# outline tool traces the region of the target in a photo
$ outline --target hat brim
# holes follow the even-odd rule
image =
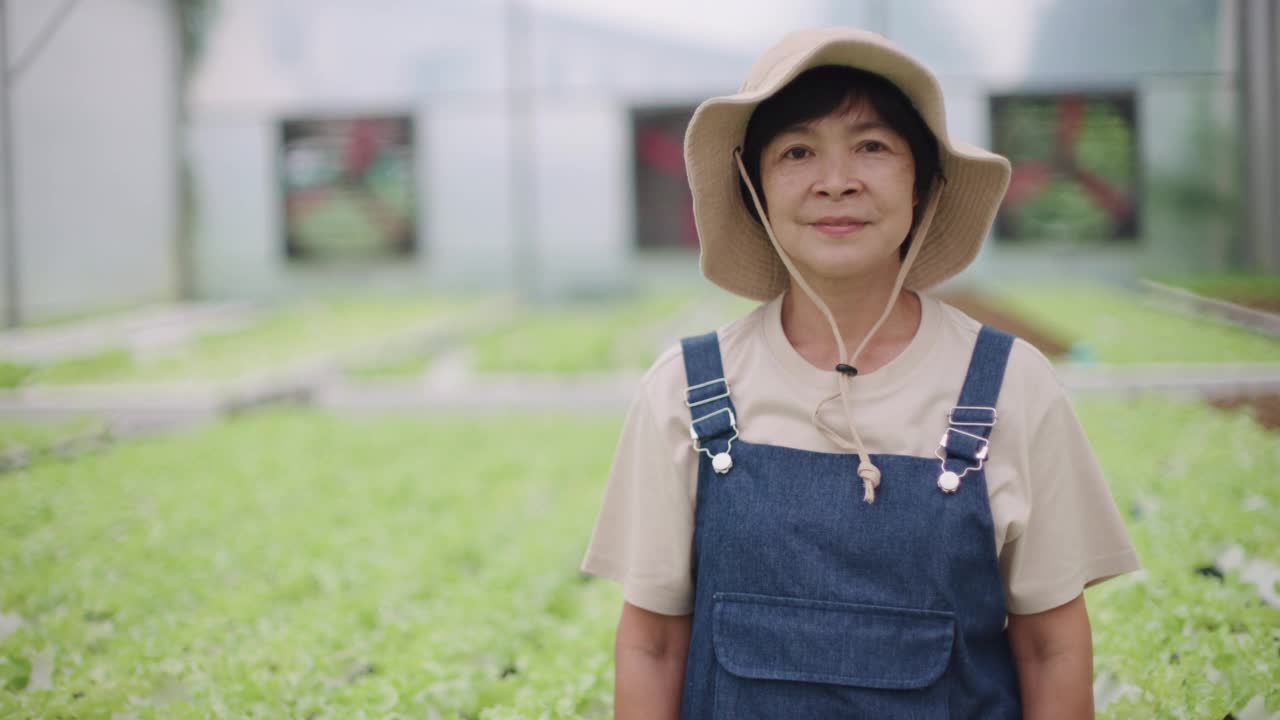
[[[824,65],[842,65],[859,68],[884,76],[903,91],[938,140],[944,184],[935,217],[921,246],[904,284],[909,288],[926,290],[958,274],[975,259],[996,215],[1010,179],[1010,165],[1006,158],[974,146],[950,140],[946,131],[941,89],[933,75],[923,66],[872,33],[847,29],[826,29],[807,45],[809,51],[792,55],[763,69],[758,66],[743,91],[735,95],[709,99],[697,108],[686,133],[684,152],[701,249],[700,266],[705,277],[732,293],[764,301],[785,290],[789,283],[788,273],[759,222],[752,217],[741,197],[734,151],[743,142],[748,122],[756,107],[805,70]]]

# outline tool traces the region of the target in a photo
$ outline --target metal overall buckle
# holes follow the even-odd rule
[[[957,406],[947,413],[948,427],[944,432],[935,451],[935,455],[940,461],[941,472],[937,482],[938,489],[947,494],[954,494],[959,488],[961,479],[974,470],[982,470],[989,455],[989,440],[985,437],[960,429],[962,427],[980,427],[993,428],[997,422],[996,408],[979,406]],[[958,474],[946,468],[948,444],[952,433],[957,433],[978,441],[979,446],[975,456],[977,466],[971,465]],[[958,422],[954,420],[954,414],[961,410],[990,412],[991,422],[972,421],[968,422]]]
[[[726,407],[694,419],[690,425],[690,434],[693,441],[693,448],[695,452],[702,452],[712,459],[712,466],[717,474],[725,474],[732,468],[733,462],[730,453],[733,440],[738,437],[736,418],[731,408]],[[699,438],[696,428],[696,424],[721,413],[727,413],[734,434],[729,438],[725,452],[712,454],[708,449],[699,446]],[[730,397],[730,388],[725,377],[721,377],[686,388],[686,404],[690,409]],[[721,383],[724,388],[723,392],[701,400],[691,401],[691,394],[697,390],[713,386]]]
[[[726,379],[722,377],[686,388],[686,398],[685,403],[687,407],[692,408],[722,399],[728,398],[730,394],[730,389]],[[718,383],[724,384],[724,392],[720,394],[701,400],[694,402],[690,401],[690,394],[694,391],[702,388],[709,387]]]
[[[717,474],[726,474],[733,467],[733,461],[730,455],[732,443],[739,435],[735,416],[731,408],[723,408],[694,419],[690,425],[690,434],[693,441],[693,450],[707,455],[711,460],[713,468]],[[728,439],[726,449],[722,452],[713,454],[710,450],[699,445],[699,438],[696,428],[696,424],[722,413],[728,413],[730,424],[734,434]]]

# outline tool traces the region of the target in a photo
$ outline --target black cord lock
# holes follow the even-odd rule
[[[858,375],[858,371],[854,366],[842,363],[835,366],[836,371],[849,376],[854,377]]]

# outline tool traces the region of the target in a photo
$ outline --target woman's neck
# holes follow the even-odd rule
[[[781,318],[783,330],[789,342],[808,361],[819,368],[831,370],[839,360],[836,342],[829,323],[819,307],[804,291],[793,284],[783,299]],[[888,282],[837,291],[831,288],[815,289],[830,310],[843,337],[849,356],[855,351],[883,313],[893,290],[893,277]],[[921,312],[920,300],[912,291],[900,290],[891,313],[854,363],[860,373],[873,372],[893,359],[908,345],[919,327]],[[845,283],[848,289],[854,283]]]

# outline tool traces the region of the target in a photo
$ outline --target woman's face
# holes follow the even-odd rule
[[[871,106],[863,103],[783,131],[762,148],[760,174],[767,214],[778,241],[805,277],[836,281],[886,273],[896,276],[900,263],[898,249],[910,230],[914,203],[914,160],[906,139],[887,126]]]

